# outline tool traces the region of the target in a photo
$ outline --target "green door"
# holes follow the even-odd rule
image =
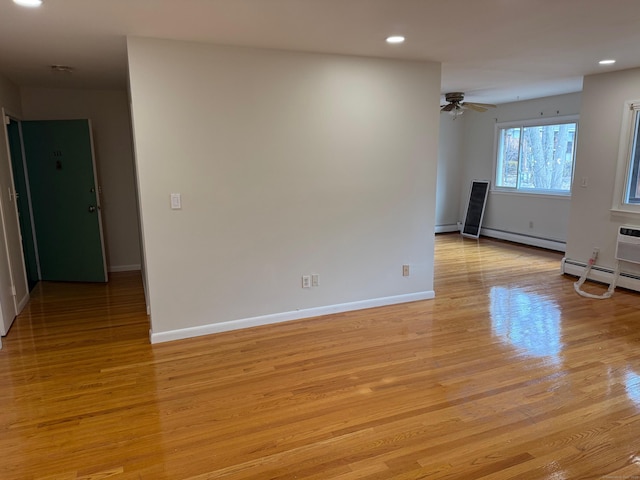
[[[23,139],[31,196],[35,233],[42,280],[56,281],[106,282],[107,278],[93,152],[89,120],[56,120],[52,121],[22,121]]]
[[[18,121],[10,119],[7,129],[14,183],[16,194],[16,202],[18,213],[18,217],[21,233],[21,239],[24,256],[29,291],[31,291],[39,279],[38,268],[29,202],[29,193],[27,187],[27,180],[25,174],[25,168],[22,150],[22,142],[20,136],[20,125]]]

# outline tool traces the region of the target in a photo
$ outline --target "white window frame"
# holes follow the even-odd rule
[[[576,154],[579,131],[579,115],[565,115],[560,116],[496,123],[494,131],[493,179],[491,191],[495,193],[510,193],[518,195],[549,196],[566,198],[571,196],[573,183],[573,177],[575,173]],[[565,123],[576,123],[576,130],[574,140],[571,179],[569,191],[550,190],[499,186],[497,181],[498,171],[498,155],[500,147],[500,130],[508,128],[522,128],[536,126],[555,125]]]
[[[614,193],[611,212],[633,213],[640,214],[640,204],[632,204],[626,202],[626,196],[629,186],[632,164],[632,157],[636,140],[635,135],[636,118],[640,113],[640,100],[629,100],[624,103],[622,118],[620,139],[619,144]]]

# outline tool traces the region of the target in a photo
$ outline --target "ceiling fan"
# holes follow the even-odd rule
[[[441,112],[447,112],[451,115],[456,116],[463,114],[464,110],[469,109],[480,112],[484,112],[488,110],[488,108],[495,108],[497,105],[471,102],[463,102],[464,98],[464,92],[452,92],[445,94],[446,105],[441,105]]]

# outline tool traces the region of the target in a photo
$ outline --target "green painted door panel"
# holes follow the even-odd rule
[[[29,193],[27,187],[22,150],[22,144],[20,136],[20,124],[15,120],[11,119],[7,128],[15,190],[17,194],[17,203],[19,224],[20,224],[22,247],[24,255],[27,278],[29,291],[33,289],[39,278],[36,253],[33,233],[29,203]]]
[[[97,191],[95,180],[90,125],[88,120],[58,120],[54,121],[22,121],[23,139],[30,187],[35,230],[42,280],[55,281],[107,282]]]

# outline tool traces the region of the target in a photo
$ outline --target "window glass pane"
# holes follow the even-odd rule
[[[496,171],[495,186],[503,187],[530,192],[568,194],[571,190],[576,138],[577,122],[548,125],[510,126],[498,129],[498,149],[496,161]],[[640,193],[640,181],[636,180],[632,191]],[[640,146],[637,160],[640,165]],[[636,167],[636,179],[640,175]]]
[[[500,141],[497,165],[496,186],[516,188],[517,184],[519,157],[521,127],[500,129]]]
[[[537,126],[523,128],[523,144],[520,171],[520,188],[564,191],[569,192],[571,184],[576,123],[565,124]]]
[[[640,117],[636,111],[635,116],[634,139],[632,146],[631,157],[631,162],[629,171],[630,173],[628,181],[628,186],[626,200],[627,203],[632,203],[636,204],[640,203],[640,170],[639,166],[640,162],[640,143],[638,140],[638,131],[640,123]]]

